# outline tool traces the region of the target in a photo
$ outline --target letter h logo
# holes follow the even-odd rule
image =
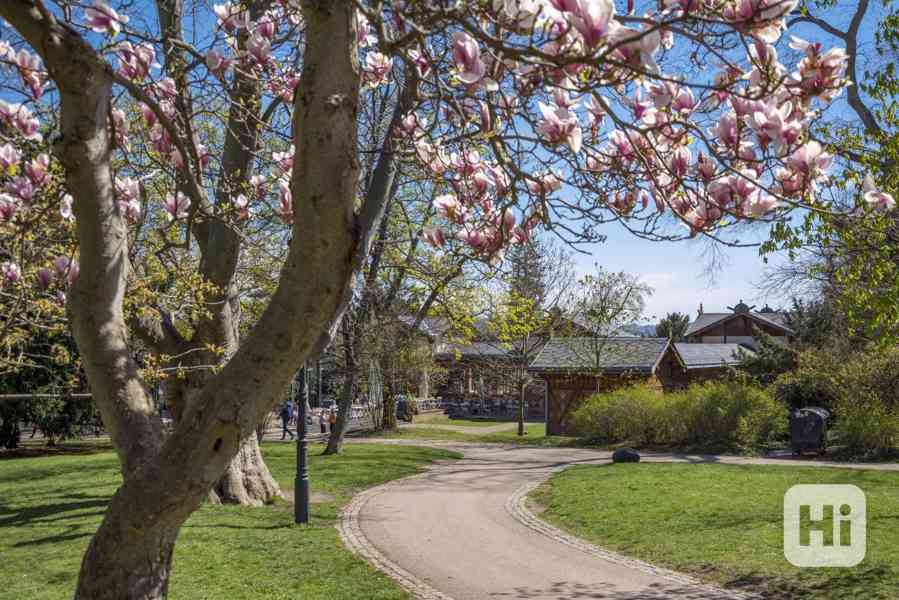
[[[790,488],[784,496],[784,556],[792,564],[799,567],[850,567],[859,564],[864,558],[866,551],[866,498],[862,490],[855,485],[797,485]]]

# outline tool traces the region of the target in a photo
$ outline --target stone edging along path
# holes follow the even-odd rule
[[[562,471],[572,465],[564,465],[535,474],[535,478],[519,488],[506,501],[505,508],[509,515],[528,528],[556,542],[561,543],[602,560],[637,570],[684,586],[695,592],[705,592],[716,599],[753,600],[760,597],[754,594],[725,589],[702,582],[690,576],[621,555],[596,546],[543,521],[526,506],[527,495],[555,474]],[[411,480],[427,476],[438,465],[427,472],[395,480],[365,490],[355,495],[339,514],[337,528],[342,541],[346,547],[393,580],[419,600],[454,600],[452,597],[438,590],[388,558],[366,538],[360,524],[360,514],[367,502],[377,495]]]
[[[703,582],[688,575],[625,556],[597,546],[564,531],[542,520],[527,507],[527,497],[530,493],[554,475],[571,465],[567,465],[548,472],[534,481],[524,484],[506,501],[506,509],[512,517],[530,529],[555,541],[572,547],[580,551],[606,561],[624,566],[686,586],[697,592],[707,592],[710,597],[719,598],[727,597],[736,600],[754,600],[761,597],[752,593],[726,589]]]

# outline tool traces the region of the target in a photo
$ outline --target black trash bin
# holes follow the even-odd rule
[[[790,411],[790,426],[791,448],[794,455],[799,456],[803,451],[812,450],[820,454],[824,454],[826,450],[827,425],[831,414],[825,409],[818,407],[807,407]]]

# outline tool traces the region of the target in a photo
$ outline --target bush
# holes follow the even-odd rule
[[[849,354],[827,350],[808,351],[801,353],[796,371],[779,376],[772,386],[773,394],[788,407],[821,406],[831,410],[833,417],[832,427],[838,437],[837,442],[853,454],[880,454],[899,447],[899,348],[873,348]]]
[[[719,381],[695,385],[683,391],[664,394],[659,390],[643,385],[620,389],[589,398],[573,415],[575,427],[591,440],[602,443],[627,443],[638,445],[684,446],[719,449],[752,449],[761,447],[785,434],[788,421],[787,412],[763,389],[738,381]]]

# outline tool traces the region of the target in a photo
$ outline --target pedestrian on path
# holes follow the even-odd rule
[[[330,427],[330,432],[333,433],[336,424],[337,418],[336,410],[332,409],[329,415],[328,419]]]
[[[325,409],[322,409],[319,414],[319,418],[320,430],[322,434],[326,434],[329,421]]]
[[[285,439],[286,434],[290,435],[291,441],[295,437],[293,432],[290,430],[289,425],[292,418],[292,403],[289,401],[283,405],[279,414],[282,422],[282,435],[281,440]]]

